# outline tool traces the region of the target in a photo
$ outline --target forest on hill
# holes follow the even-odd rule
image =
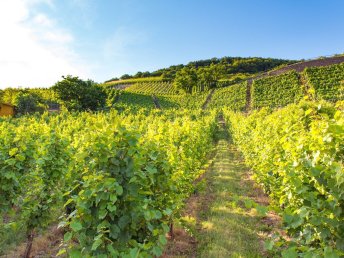
[[[212,67],[214,69],[221,70],[221,77],[226,78],[230,78],[236,74],[255,74],[261,72],[267,71],[279,66],[291,64],[297,62],[296,60],[291,60],[271,58],[253,57],[226,57],[218,58],[214,57],[214,58],[196,61],[192,61],[185,65],[181,64],[177,65],[172,65],[167,68],[162,68],[155,71],[149,72],[148,71],[144,72],[140,71],[133,75],[125,74],[118,78],[113,78],[106,81],[107,82],[130,79],[135,79],[151,77],[160,77],[164,80],[174,80],[177,73],[181,71],[182,69],[187,70],[191,70],[193,69],[200,70]]]

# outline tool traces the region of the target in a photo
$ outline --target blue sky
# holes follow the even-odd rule
[[[176,64],[215,57],[232,56],[257,56],[295,59],[310,58],[344,52],[344,1],[338,0],[216,0],[169,0],[30,0],[2,0],[0,4],[0,29],[3,35],[0,46],[0,88],[11,86],[50,86],[60,79],[62,75],[70,74],[92,79],[99,82],[127,73],[132,74],[138,71],[150,71]]]

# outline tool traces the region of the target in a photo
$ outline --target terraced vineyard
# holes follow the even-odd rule
[[[309,86],[313,89],[313,93],[317,99],[322,99],[334,102],[340,100],[344,100],[344,63],[330,66],[320,67],[307,68],[304,72]]]
[[[114,87],[118,85],[132,85],[136,83],[142,83],[147,82],[145,83],[156,82],[161,82],[163,81],[161,77],[148,77],[144,78],[134,78],[130,79],[118,80],[109,81],[104,83],[107,87]]]
[[[243,83],[232,85],[227,87],[221,88],[215,90],[211,101],[208,106],[208,108],[217,108],[228,107],[233,110],[238,111],[243,111],[245,110],[246,102],[246,98],[247,82],[243,82]]]
[[[224,106],[229,107],[234,110],[243,111],[248,105],[247,101],[250,101],[252,109],[258,109],[264,107],[282,107],[288,104],[297,102],[307,95],[311,98],[322,99],[332,101],[344,100],[344,64],[336,64],[330,66],[307,68],[302,74],[292,71],[274,76],[255,79],[250,90],[250,94],[247,96],[247,81],[221,88],[216,89],[209,103],[208,108],[216,108]],[[168,82],[157,81],[153,82],[142,82],[133,84],[125,89],[125,91],[142,95],[146,102],[149,103],[149,95],[160,95],[157,99],[163,108],[200,108],[199,103],[204,103],[209,92],[208,91],[196,93],[192,95],[177,95],[172,83]],[[307,81],[307,85],[303,85],[300,79],[301,75],[305,77]],[[139,100],[136,105],[141,105]],[[200,85],[199,91],[202,90]]]
[[[175,94],[175,90],[173,84],[170,82],[139,82],[141,83],[136,83],[129,87],[125,89],[126,91],[135,93],[146,94],[166,95],[171,95]]]
[[[195,109],[200,109],[206,100],[207,96],[208,96],[209,92],[204,92],[202,93],[196,93],[191,95],[185,94],[179,95],[167,96],[161,95],[163,96],[158,96],[158,100],[160,104],[163,109],[176,108],[181,108],[194,110]]]
[[[304,95],[304,90],[301,84],[299,79],[299,75],[295,72],[288,72],[288,73],[276,76],[277,77],[269,77],[253,81],[252,90],[252,104],[253,108],[270,107],[281,107],[291,103],[299,101]]]
[[[294,71],[289,72],[275,76],[260,78],[253,81],[250,91],[247,93],[247,81],[221,88],[216,89],[207,107],[208,109],[217,108],[225,106],[238,111],[244,111],[249,105],[248,100],[252,109],[258,109],[264,107],[282,107],[288,104],[297,102],[308,94],[311,99],[313,95],[318,99],[323,99],[333,101],[342,100],[344,95],[343,84],[344,86],[343,63],[330,66],[309,68],[304,71],[302,75]],[[147,82],[137,83],[125,89],[125,91],[137,94],[143,98],[143,102],[151,103],[149,95],[158,95],[157,100],[162,108],[198,108],[202,106],[198,103],[205,103],[206,98],[209,93],[209,91],[196,93],[192,95],[176,95],[172,83],[159,81],[161,82]],[[303,75],[307,81],[307,85],[303,85],[300,78]],[[132,101],[140,106],[140,101]],[[127,98],[123,95],[123,99]],[[128,102],[132,102],[129,98]]]
[[[115,104],[116,107],[120,107],[140,109],[141,108],[150,109],[154,108],[154,104],[151,96],[149,95],[135,93],[123,91],[124,92],[121,92],[118,98],[118,100]]]

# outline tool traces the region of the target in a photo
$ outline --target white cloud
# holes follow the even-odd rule
[[[35,15],[33,19],[32,19],[34,24],[38,25],[36,26],[48,27],[52,27],[54,24],[52,20],[48,18],[45,14],[40,13],[36,15]]]
[[[62,75],[71,74],[85,77],[87,69],[82,63],[70,45],[74,40],[73,35],[59,26],[54,20],[42,13],[37,13],[33,12],[35,4],[43,3],[53,7],[53,2],[49,0],[2,0],[0,3],[0,30],[1,34],[0,47],[0,88],[21,86],[26,87],[41,87],[53,85],[56,81],[60,80]]]

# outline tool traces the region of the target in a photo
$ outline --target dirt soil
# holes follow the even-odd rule
[[[49,227],[45,234],[41,235],[35,236],[33,243],[30,257],[35,258],[42,258],[55,257],[59,250],[59,246],[63,237],[64,232],[60,229],[58,229],[56,225]],[[6,255],[0,256],[0,258],[17,258],[21,257],[24,253],[26,247],[26,243],[24,242]]]

